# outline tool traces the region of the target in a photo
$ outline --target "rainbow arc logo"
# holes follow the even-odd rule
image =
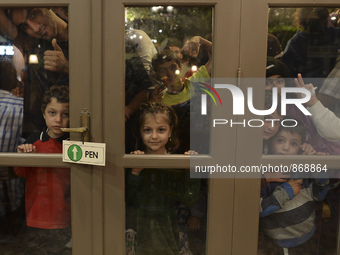
[[[208,93],[206,94],[202,94],[201,96],[202,104],[201,113],[202,115],[206,115],[207,113],[207,95],[208,94],[211,97],[216,107],[217,105],[217,103],[215,98],[213,94],[215,94],[219,101],[221,106],[222,106],[222,102],[220,97],[216,90],[211,86],[206,83],[200,82],[194,82],[199,86],[197,88],[205,92]]]

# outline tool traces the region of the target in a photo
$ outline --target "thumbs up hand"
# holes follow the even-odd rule
[[[52,41],[52,45],[54,49],[55,50],[48,50],[44,52],[44,68],[47,70],[55,72],[61,72],[68,73],[69,71],[69,63],[67,59],[66,59],[62,50],[57,43],[55,37]]]

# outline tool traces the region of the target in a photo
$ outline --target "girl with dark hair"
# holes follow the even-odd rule
[[[180,238],[176,213],[177,204],[180,203],[190,207],[195,202],[198,196],[200,185],[200,179],[190,179],[190,171],[185,169],[152,169],[135,168],[127,170],[126,181],[126,193],[127,216],[126,227],[130,233],[135,233],[135,245],[128,244],[129,250],[135,250],[136,254],[155,255],[164,254],[175,255],[179,254],[179,244]],[[134,129],[134,135],[136,139],[136,151],[131,152],[131,154],[157,154],[164,155],[169,153],[175,151],[178,146],[178,142],[176,134],[177,122],[177,116],[172,108],[160,103],[149,103],[141,106],[137,113]],[[191,150],[184,154],[195,154]]]

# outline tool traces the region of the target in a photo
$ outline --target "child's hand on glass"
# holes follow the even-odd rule
[[[17,149],[17,152],[20,153],[36,153],[37,151],[36,146],[35,146],[32,144],[21,144],[23,145],[19,145]]]
[[[301,154],[306,155],[315,155],[317,153],[313,147],[313,146],[307,143],[304,143],[301,145],[301,149],[303,153]]]
[[[143,169],[144,168],[132,168],[132,174],[137,175],[137,176],[140,175],[140,174]],[[143,151],[138,150],[130,152],[130,154],[141,155],[145,154],[145,152]]]
[[[197,152],[193,150],[188,150],[190,151],[187,151],[183,154],[188,155],[198,155],[198,152]]]
[[[315,156],[316,155],[330,155],[330,153],[322,152],[316,152]]]

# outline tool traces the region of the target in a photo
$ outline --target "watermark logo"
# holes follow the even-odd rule
[[[281,88],[281,114],[286,116],[286,111],[287,105],[294,105],[305,115],[311,115],[311,113],[305,108],[303,104],[309,101],[311,97],[311,92],[304,88],[290,87]],[[226,89],[231,92],[233,103],[233,115],[244,115],[245,111],[245,97],[242,90],[238,87],[234,85],[230,84],[216,84],[213,86],[217,89]],[[259,110],[254,107],[253,100],[253,88],[248,86],[247,91],[247,104],[249,111],[255,115],[262,116],[269,115],[273,113],[277,108],[279,93],[276,87],[272,89],[272,93],[273,97],[271,109]],[[216,106],[216,101],[211,93],[207,89],[208,88],[216,94],[222,106],[222,102],[219,95],[213,87],[204,83],[198,83],[205,88],[199,88],[204,91],[208,93],[213,100]],[[207,115],[207,98],[206,94],[201,94],[201,115]],[[300,98],[289,98],[288,94],[298,94],[304,95]]]
[[[215,89],[213,87],[206,83],[200,82],[196,82],[195,85],[198,85],[198,89],[203,91],[207,93],[201,95],[201,100],[202,104],[201,109],[201,113],[202,115],[206,115],[207,113],[207,95],[208,94],[211,97],[216,107],[217,105],[216,101],[212,93],[210,92],[211,91],[215,94],[219,101],[221,106],[222,106],[222,101],[219,95]],[[210,88],[210,91],[209,90]]]

